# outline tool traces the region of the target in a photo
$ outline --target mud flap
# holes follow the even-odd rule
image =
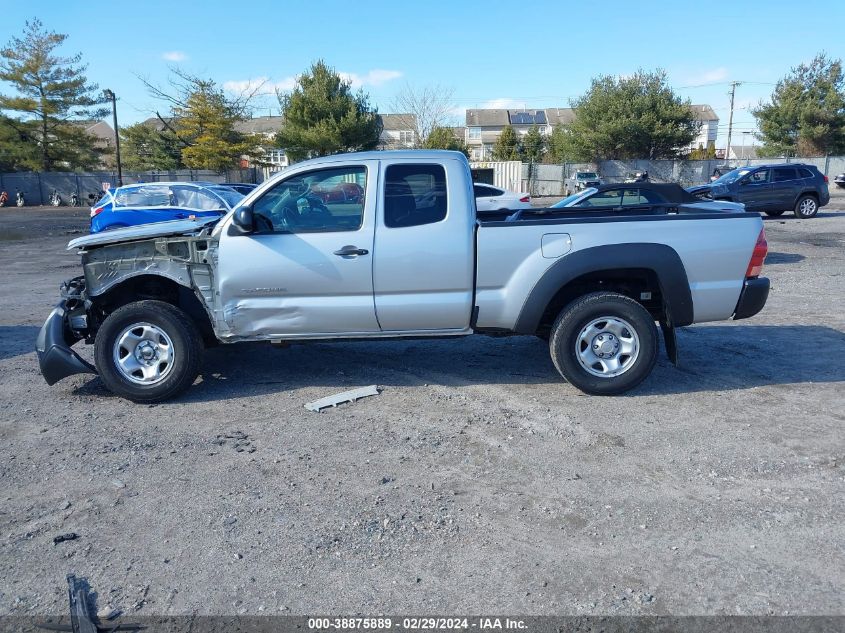
[[[660,325],[662,331],[667,355],[671,362],[677,367],[679,366],[679,359],[676,335],[674,327],[662,321]]]
[[[72,342],[68,340],[68,334],[65,323],[66,317],[66,307],[64,299],[56,306],[47,319],[39,333],[36,342],[36,350],[41,373],[49,386],[68,376],[81,373],[97,373],[96,368],[70,349]]]

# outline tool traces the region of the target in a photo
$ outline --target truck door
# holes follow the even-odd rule
[[[379,331],[373,300],[372,264],[379,161],[362,161],[354,164],[307,170],[291,170],[291,175],[281,180],[251,203],[256,227],[255,234],[241,235],[223,226],[220,242],[218,272],[221,304],[226,321],[235,336],[270,338],[302,335],[375,332]]]
[[[463,330],[469,328],[473,303],[474,269],[474,215],[473,192],[465,163],[450,159],[426,160],[382,160],[382,185],[374,250],[375,256],[373,277],[377,317],[382,331]]]

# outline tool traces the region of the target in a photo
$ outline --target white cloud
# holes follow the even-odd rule
[[[720,82],[726,80],[729,76],[729,71],[724,67],[719,67],[717,68],[711,69],[689,77],[684,82],[690,85],[699,85]]]
[[[338,72],[339,75],[350,82],[353,88],[359,88],[365,86],[372,86],[376,87],[388,82],[402,77],[403,73],[399,71],[380,69],[373,69],[363,75],[347,72]]]
[[[162,53],[162,59],[173,62],[181,62],[187,60],[188,56],[184,52],[180,51],[171,51]]]

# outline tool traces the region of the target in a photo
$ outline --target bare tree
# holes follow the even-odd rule
[[[433,130],[442,127],[447,127],[454,124],[456,119],[453,100],[454,89],[438,85],[429,85],[418,87],[414,87],[406,83],[391,103],[391,107],[398,116],[402,117],[403,126],[414,131],[415,135],[415,146],[419,147],[423,145]]]

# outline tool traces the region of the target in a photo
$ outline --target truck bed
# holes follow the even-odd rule
[[[477,220],[477,241],[476,328],[509,329],[519,322],[534,288],[554,266],[557,277],[576,274],[579,267],[596,271],[605,266],[615,268],[631,253],[632,268],[650,268],[650,252],[666,266],[666,250],[673,257],[677,268],[686,275],[695,310],[685,321],[698,322],[731,318],[743,286],[742,272],[746,268],[762,224],[758,214],[679,208],[674,213],[658,209],[646,214],[625,212],[548,209],[507,214],[505,218],[492,219],[488,213]]]

